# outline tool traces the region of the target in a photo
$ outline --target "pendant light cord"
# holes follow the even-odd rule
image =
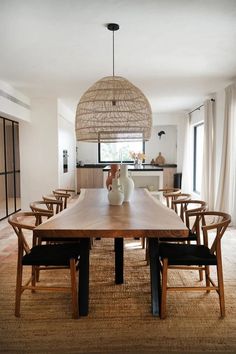
[[[113,32],[113,78],[114,76],[114,30]]]
[[[119,30],[119,25],[115,23],[111,23],[107,24],[108,31],[109,30],[113,32],[113,78],[115,75],[115,67],[114,69],[115,65],[114,52],[115,41],[114,36],[114,32],[118,30]]]
[[[107,26],[108,30],[112,31],[113,33],[113,37],[112,35],[113,41],[113,81],[115,77],[115,67],[114,69],[115,65],[114,52],[114,47],[115,45],[114,40],[115,42],[114,37],[114,31],[120,30],[119,29],[119,25],[115,23],[109,23]],[[111,103],[112,101],[112,106],[116,106],[116,101],[115,92],[113,91],[116,91],[112,89],[113,99],[112,97]]]

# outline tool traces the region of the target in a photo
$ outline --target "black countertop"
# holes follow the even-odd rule
[[[107,166],[109,164],[87,164],[81,165],[77,164],[77,168],[103,168]]]
[[[148,171],[159,170],[163,170],[163,168],[175,168],[178,166],[175,164],[169,164],[159,165],[143,164],[142,163],[141,168],[134,168],[134,165],[130,164],[128,164],[129,166],[129,170],[138,170],[136,171],[143,170]],[[85,164],[82,166],[77,164],[77,168],[103,168],[105,171],[110,169],[110,165],[112,164],[105,164],[99,163],[101,164]]]
[[[131,171],[141,171],[139,172],[146,171],[163,171],[163,167],[162,166],[146,165],[145,164],[141,165],[138,167],[137,167],[134,165],[132,165],[128,164],[128,170]],[[103,170],[104,171],[109,171],[110,169],[110,165],[106,166]]]

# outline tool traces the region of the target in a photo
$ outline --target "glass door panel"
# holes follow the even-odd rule
[[[13,143],[13,126],[11,121],[5,120],[5,137],[6,155],[6,171],[9,172],[13,172],[14,170],[14,166]]]
[[[16,172],[15,177],[15,185],[16,187],[15,191],[16,203],[16,210],[20,210],[21,206],[21,202],[20,197],[21,196],[20,189],[20,172]]]
[[[7,197],[8,215],[9,215],[15,212],[15,201],[14,184],[14,174],[12,173],[7,175]]]
[[[8,119],[0,117],[0,220],[19,210],[20,210],[20,168],[19,145],[19,124]]]
[[[15,166],[15,171],[19,171],[20,169],[20,162],[19,145],[19,125],[15,123],[14,124],[14,132],[13,130],[14,136],[14,150]]]
[[[0,175],[0,220],[4,218],[6,215],[6,198],[5,181],[5,175]]]
[[[4,123],[3,119],[0,118],[0,174],[5,172],[5,166],[4,149]]]

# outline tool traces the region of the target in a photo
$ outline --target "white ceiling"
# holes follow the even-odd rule
[[[224,87],[236,77],[236,0],[83,0],[0,0],[0,79],[9,83],[17,89],[30,97],[61,97],[74,109],[84,91],[102,77],[112,75],[112,33],[106,29],[105,25],[110,22],[120,23],[120,30],[115,33],[115,74],[126,78],[141,89],[150,101],[153,112],[167,112],[192,109],[216,91]]]

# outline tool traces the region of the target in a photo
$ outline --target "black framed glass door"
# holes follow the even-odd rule
[[[20,167],[19,144],[19,123],[5,118],[0,117],[0,220],[5,218],[19,210],[20,210]]]

